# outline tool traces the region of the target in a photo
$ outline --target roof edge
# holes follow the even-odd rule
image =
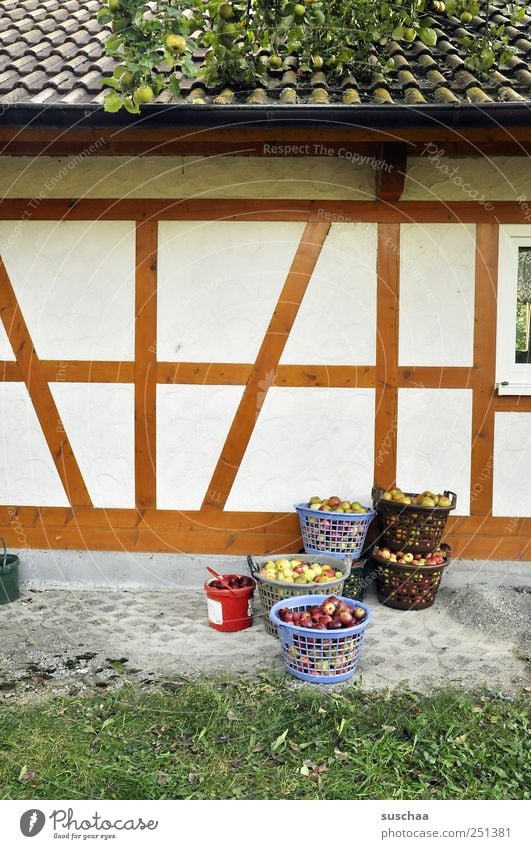
[[[101,105],[65,104],[32,104],[28,103],[0,104],[0,126],[33,129],[124,128],[155,129],[186,128],[208,129],[283,128],[332,128],[336,124],[343,129],[378,130],[423,129],[431,133],[438,128],[458,131],[475,128],[507,129],[528,126],[531,118],[531,102],[512,102],[474,104],[426,104],[411,106],[399,104],[319,105],[310,104],[284,105],[231,105],[157,104],[144,107],[141,114],[137,116],[125,112],[106,113]]]

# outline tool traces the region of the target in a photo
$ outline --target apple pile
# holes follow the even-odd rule
[[[452,500],[441,494],[436,494],[431,491],[425,491],[421,493],[408,495],[404,494],[400,488],[396,487],[383,493],[382,499],[386,501],[391,501],[399,504],[408,505],[412,505],[435,508],[435,507],[448,508],[452,506]]]
[[[223,577],[225,582],[230,589],[237,590],[253,587],[255,586],[255,582],[250,576],[232,575],[224,575]],[[218,590],[222,590],[229,591],[227,587],[219,580],[215,579],[210,582],[209,586],[210,586]]]
[[[343,500],[336,496],[333,496],[326,499],[322,499],[317,496],[313,496],[308,503],[308,508],[325,512],[357,514],[364,514],[369,512],[369,508],[363,507],[359,501],[353,501]]]
[[[314,652],[309,644],[314,638],[299,636],[295,633],[293,637],[293,644],[287,648],[287,661],[289,666],[297,671],[318,676],[328,676],[339,675],[352,672],[354,665],[358,659],[360,647],[355,637],[346,637],[334,640],[320,640],[318,646],[318,656],[314,656]],[[321,656],[321,649],[330,653],[328,657]]]
[[[330,566],[317,563],[307,563],[298,558],[290,560],[285,558],[275,561],[268,561],[259,572],[259,575],[269,580],[274,580],[282,582],[300,584],[313,584],[328,583],[343,577],[343,573],[334,569]]]
[[[366,611],[360,607],[350,606],[334,596],[330,596],[319,605],[309,606],[300,612],[286,607],[280,609],[278,615],[282,622],[305,628],[320,630],[334,630],[353,627],[362,623],[366,617]]]
[[[374,550],[374,555],[384,560],[402,565],[410,565],[414,567],[431,566],[442,565],[446,560],[447,556],[447,552],[444,548],[439,548],[433,552],[424,554],[412,553],[399,551],[395,552],[387,547],[381,547]]]

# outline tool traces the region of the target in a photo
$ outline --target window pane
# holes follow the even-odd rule
[[[531,363],[530,339],[531,333],[531,247],[520,247],[518,255],[518,273],[515,348],[515,363]]]

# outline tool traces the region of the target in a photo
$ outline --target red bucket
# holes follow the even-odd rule
[[[252,585],[239,589],[218,589],[211,585],[217,580],[214,578],[205,582],[204,586],[207,596],[208,619],[210,627],[219,631],[230,632],[242,630],[252,625],[253,603],[253,595],[257,584],[252,578]],[[225,581],[244,576],[226,574],[222,576]]]

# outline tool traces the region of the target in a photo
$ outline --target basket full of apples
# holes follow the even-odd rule
[[[339,594],[343,591],[344,583],[350,574],[351,566],[350,558],[342,560],[330,556],[322,555],[317,558],[312,555],[304,554],[291,555],[287,554],[282,557],[256,561],[249,555],[247,559],[251,573],[258,584],[258,589],[265,615],[266,630],[273,636],[277,636],[277,630],[268,615],[273,605],[280,600],[303,595],[321,594],[325,592]]]
[[[361,555],[369,525],[377,513],[371,508],[364,507],[359,501],[347,501],[335,496],[324,499],[314,495],[307,503],[296,504],[295,508],[299,517],[304,548],[306,552],[316,554],[327,553],[337,557],[350,556],[355,559]]]
[[[380,529],[379,538],[382,544],[396,551],[419,553],[433,552],[440,544],[450,511],[456,508],[456,494],[448,491],[438,494],[427,490],[421,493],[405,493],[398,487],[385,491],[374,486],[372,493],[373,501],[378,514]]]
[[[387,547],[375,547],[371,556],[378,564],[376,583],[378,598],[384,605],[401,610],[424,609],[433,605],[441,580],[443,570],[451,561],[451,548],[443,542],[435,551],[424,554],[391,550]]]
[[[369,608],[357,600],[341,597],[321,595],[308,595],[300,597],[283,600],[274,605],[269,614],[273,625],[277,628],[286,666],[289,672],[299,679],[316,683],[336,683],[349,679],[354,673],[358,664],[363,637],[371,618]]]

